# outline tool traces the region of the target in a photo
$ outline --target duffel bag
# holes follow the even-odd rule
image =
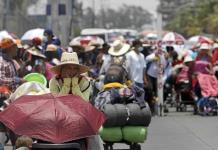
[[[104,127],[110,127],[119,126],[123,126],[125,125],[127,121],[128,115],[126,108],[126,105],[120,104],[113,104],[115,105],[109,104],[107,104],[103,106],[102,110],[106,116],[107,118],[107,119],[104,124]]]
[[[140,106],[137,104],[130,103],[132,104],[128,104],[127,106],[129,114],[129,118],[127,124],[127,125],[136,126],[145,126],[145,127],[149,126],[149,125],[151,121],[151,113],[150,108],[146,102],[146,107],[142,109],[141,110]]]
[[[99,131],[99,135],[100,135],[103,141],[112,142],[117,142],[122,141],[123,138],[122,133],[121,127],[110,127],[112,128],[101,127]]]
[[[136,143],[144,143],[144,142],[147,138],[147,129],[146,127],[138,126],[126,126],[122,128],[122,132],[123,138],[125,141]]]

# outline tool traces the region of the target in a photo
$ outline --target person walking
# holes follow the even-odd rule
[[[127,71],[130,76],[131,81],[137,86],[143,88],[144,88],[144,84],[148,82],[147,81],[145,77],[145,73],[146,65],[144,56],[141,52],[143,49],[142,44],[140,40],[134,40],[132,46],[132,50],[126,55],[127,61]]]

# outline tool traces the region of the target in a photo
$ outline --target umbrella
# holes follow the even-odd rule
[[[18,38],[14,35],[5,30],[4,31],[0,31],[0,41],[4,38],[8,38],[14,40]]]
[[[188,42],[194,45],[195,45],[199,43],[199,44],[204,43],[212,44],[213,42],[211,39],[205,36],[201,36],[197,35],[197,36],[190,37],[188,40]]]
[[[105,120],[105,117],[103,113],[99,111],[94,107],[77,96],[71,95],[60,96],[49,94],[45,94],[43,95],[38,95],[32,96],[28,95],[22,96],[15,101],[10,105],[2,112],[0,114],[0,121],[15,133],[19,135],[26,135],[30,137],[47,141],[54,143],[61,143],[88,137],[97,134],[98,130]]]
[[[184,43],[185,42],[185,38],[181,35],[177,33],[173,32],[169,32],[165,34],[162,39],[162,42],[167,44],[170,43],[168,44],[173,44]]]
[[[29,30],[26,32],[24,34],[21,38],[22,41],[28,41],[32,40],[32,39],[37,37],[41,39],[42,40],[43,39],[44,29],[40,28],[35,28],[37,29],[33,29]]]
[[[77,37],[70,41],[72,42],[69,43],[80,43],[81,46],[86,46],[90,43],[92,43],[92,45],[99,46],[104,44],[104,40],[97,36],[80,36],[78,37]]]
[[[147,39],[150,40],[157,40],[158,39],[158,35],[155,33],[148,33],[146,36]]]

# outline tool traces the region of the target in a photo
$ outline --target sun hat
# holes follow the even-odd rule
[[[83,52],[90,52],[94,50],[95,50],[96,46],[90,45],[88,45],[84,47],[85,51]]]
[[[69,53],[67,52],[63,52],[61,58],[61,60],[59,64],[57,64],[57,66],[52,67],[51,70],[53,72],[56,74],[60,74],[61,70],[61,68],[65,65],[71,65],[78,66],[79,68],[79,73],[81,74],[87,72],[89,69],[90,68],[84,65],[79,64],[79,62],[78,57],[76,52]]]
[[[0,43],[0,48],[5,49],[9,48],[17,44],[11,39],[9,38],[3,38]]]
[[[193,61],[195,60],[190,56],[189,55],[185,57],[184,62],[185,63],[187,63]]]
[[[209,44],[205,43],[203,43],[202,45],[201,43],[200,50],[210,50],[211,48]]]
[[[46,49],[47,53],[49,50],[50,52],[57,51],[58,46],[57,48],[57,46],[53,44],[49,44]]]
[[[116,41],[115,40],[113,44],[112,42],[112,45],[108,52],[110,55],[115,56],[119,56],[123,55],[129,51],[130,49],[130,45],[122,42],[123,41],[117,40]]]
[[[15,39],[14,42],[17,46],[19,49],[23,48],[22,41],[19,39]]]
[[[214,43],[213,45],[213,49],[217,49],[218,47],[218,43]]]
[[[80,42],[73,39],[72,41],[71,39],[71,42],[69,44],[70,47],[78,47],[80,51],[84,51],[85,50],[83,46],[82,46]]]
[[[40,58],[45,58],[47,57],[43,54],[42,53],[40,50],[35,47],[30,47],[32,48],[27,49],[27,52],[35,56],[42,57]]]

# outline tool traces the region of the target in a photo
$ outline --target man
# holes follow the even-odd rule
[[[16,57],[17,53],[17,47],[15,43],[10,39],[2,39],[0,46],[1,51],[0,52],[0,87],[3,88],[3,87],[7,88],[8,91],[15,91],[16,89],[20,84],[24,82],[24,80],[18,77],[17,72],[14,61],[12,60]],[[4,132],[0,132],[0,145],[4,145],[6,140],[6,137]],[[5,93],[0,93],[0,103],[1,107],[3,105],[3,101],[7,98],[5,95]]]
[[[134,40],[132,46],[133,46],[133,50],[126,54],[127,62],[127,70],[133,83],[139,87],[144,88],[144,83],[147,82],[145,76],[145,71],[146,65],[144,56],[141,52],[143,49],[142,44],[140,40]]]
[[[49,29],[46,29],[44,32],[44,36],[43,43],[44,41],[43,45],[44,43],[43,48],[43,53],[45,52],[47,47],[49,44],[53,44],[57,46],[61,46],[61,42],[58,38],[54,36],[53,31]],[[57,50],[59,57],[60,60],[62,52],[61,48],[58,48]]]
[[[16,57],[17,53],[17,47],[15,43],[10,39],[3,39],[0,44],[1,51],[0,54],[0,85],[4,85],[9,87],[12,92],[15,91],[18,86],[19,85],[25,81],[23,79],[18,77],[16,68],[15,64],[13,60]]]
[[[107,57],[105,58],[104,59],[103,63],[100,70],[100,75],[106,76],[104,78],[104,84],[109,83],[115,82],[122,83],[122,84],[129,79],[129,77],[126,66],[126,57],[127,51],[128,53],[130,49],[130,45],[123,42],[124,41],[119,40],[115,40],[110,48],[109,48]]]
[[[125,67],[126,59],[126,55],[127,53],[130,49],[130,45],[123,42],[124,41],[119,40],[115,40],[112,44],[112,46],[107,48],[107,52],[105,52],[105,54],[103,58],[103,63],[100,70],[100,74],[105,74],[108,70],[112,64],[119,64],[124,67]]]
[[[132,51],[126,54],[127,70],[129,77],[133,84],[134,93],[138,93],[135,95],[141,95],[136,97],[136,98],[141,108],[144,107],[146,107],[145,102],[145,90],[144,92],[145,84],[147,84],[146,74],[145,76],[146,65],[144,55],[140,52],[144,50],[143,49],[142,44],[140,40],[134,40],[132,44]]]

